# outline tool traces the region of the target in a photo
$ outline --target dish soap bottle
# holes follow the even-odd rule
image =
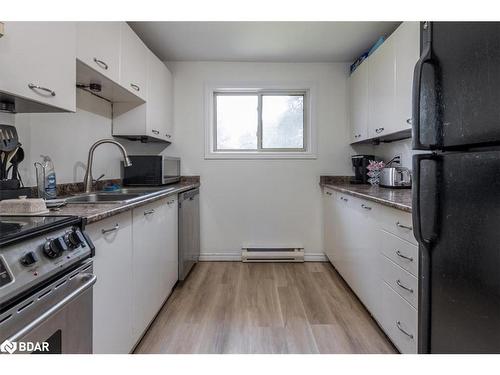
[[[43,161],[44,171],[44,175],[45,195],[45,199],[55,199],[57,195],[57,191],[56,176],[55,170],[53,162],[50,157],[45,155],[41,155]]]

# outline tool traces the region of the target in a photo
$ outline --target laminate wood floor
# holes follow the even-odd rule
[[[395,349],[353,293],[329,263],[252,263],[230,262],[201,262],[195,267],[186,281],[177,286],[136,349],[134,353],[396,353]]]

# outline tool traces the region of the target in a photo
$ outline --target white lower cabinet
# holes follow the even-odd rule
[[[93,290],[93,352],[103,354],[128,353],[136,343],[132,331],[132,289],[133,285],[132,276],[132,217],[130,211],[111,217],[87,226],[86,230],[94,243],[96,250],[94,261],[94,272],[98,279]]]
[[[94,312],[93,349],[94,353],[129,353],[141,337],[171,292],[177,280],[178,272],[178,220],[177,215],[178,209],[177,196],[171,196],[136,208],[130,211],[88,225],[87,230],[96,247],[96,254],[94,260],[94,270],[97,277],[97,282],[94,288]]]
[[[176,198],[166,198],[134,209],[132,214],[133,226],[133,298],[134,302],[133,319],[133,335],[138,338],[142,335],[159,310],[175,284],[177,273],[177,219],[176,214],[178,210],[171,207],[177,202]]]
[[[418,268],[418,249],[414,243],[411,227],[411,214],[330,189],[324,188],[324,231],[325,253],[333,265],[402,353],[416,353],[416,347]],[[410,333],[406,336],[403,332]]]

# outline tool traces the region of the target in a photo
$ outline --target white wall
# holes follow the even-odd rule
[[[319,178],[320,174],[352,174],[349,156],[354,152],[348,145],[348,126],[346,120],[346,85],[348,65],[338,63],[322,64],[183,62],[168,63],[174,77],[175,143],[166,150],[166,154],[177,155],[182,158],[182,172],[186,175],[201,175],[201,231],[202,254],[206,258],[214,259],[219,255],[225,258],[238,257],[242,246],[304,246],[308,254],[319,254],[323,252],[322,233],[322,210]],[[318,158],[314,160],[204,160],[204,83],[225,82],[249,82],[276,81],[293,83],[299,81],[313,82],[317,84],[316,106],[317,110]]]
[[[382,143],[376,146],[373,146],[373,151],[374,155],[381,157],[386,162],[393,158],[394,156],[399,155],[401,156],[401,166],[406,167],[412,169],[412,157],[413,153],[411,139],[407,139],[390,143]]]
[[[89,147],[97,140],[103,138],[111,138],[112,124],[111,114],[112,110],[109,103],[81,90],[77,90],[77,113],[15,114],[15,123],[22,146],[25,151],[25,159],[20,168],[21,175],[26,186],[32,186],[36,185],[35,171],[33,165],[34,161],[40,161],[40,154],[49,155],[54,161],[58,183],[82,182],[85,171]],[[103,144],[97,149],[94,156],[93,177],[97,178],[104,173],[107,178],[120,178],[120,162],[122,158],[120,151],[113,145]],[[164,146],[145,144],[118,139],[117,140],[125,145],[128,151],[141,153],[151,149],[157,153],[163,150]]]

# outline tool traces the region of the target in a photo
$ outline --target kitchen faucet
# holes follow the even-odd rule
[[[124,147],[118,142],[112,139],[101,139],[96,142],[90,147],[88,156],[87,167],[83,182],[86,194],[92,192],[93,186],[92,168],[94,151],[100,144],[108,143],[116,145],[121,151],[123,155],[124,161],[124,166],[127,167],[131,166],[132,164]]]

